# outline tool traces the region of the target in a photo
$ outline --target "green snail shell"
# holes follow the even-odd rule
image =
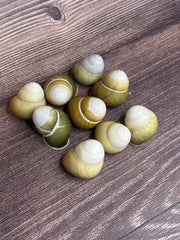
[[[49,103],[50,103],[57,106],[61,106],[67,103],[73,96],[77,94],[78,89],[77,85],[69,76],[60,74],[62,75],[56,75],[52,77],[47,81],[46,82],[44,88],[45,95]]]
[[[77,177],[84,178],[91,178],[96,176],[101,170],[103,165],[104,159],[104,155],[105,155],[103,146],[102,145],[99,141],[92,139],[88,139],[80,143],[66,152],[63,157],[62,162],[63,165],[66,170],[71,174]]]
[[[18,92],[10,101],[9,106],[10,112],[14,115],[19,118],[26,119],[31,119],[32,117],[33,111],[37,108],[46,104],[46,101],[44,96],[44,92],[40,85],[38,83],[34,82],[30,82],[26,84],[18,91]]]
[[[104,63],[103,59],[100,55],[96,54],[93,54],[85,58],[81,61],[77,63],[73,66],[72,71],[74,77],[78,83],[85,85],[91,85],[93,84],[101,78],[103,73],[104,67]]]
[[[147,141],[148,140],[156,133],[158,126],[158,121],[157,117],[152,111],[145,107],[141,105],[133,105],[127,112],[125,118],[125,124],[129,129],[131,132],[131,143],[136,145],[140,145]]]
[[[36,109],[33,113],[33,121],[38,132],[42,134],[43,136],[44,141],[50,146],[57,149],[60,149],[64,147],[68,144],[72,125],[67,114],[61,110],[53,108],[49,106],[44,106]]]
[[[85,129],[89,129],[94,127],[105,117],[106,111],[106,106],[104,102],[100,99],[95,97],[90,96],[88,97],[80,96],[76,96],[71,99],[68,105],[68,112],[70,117],[72,121],[77,127]]]
[[[129,81],[127,76],[125,72],[121,70],[114,70],[105,76],[100,80],[94,84],[90,90],[90,95],[100,98],[104,101],[107,106],[112,106],[117,105],[125,101],[129,93],[128,89],[129,85]]]
[[[129,143],[131,138],[131,134],[129,129],[127,127],[120,123],[118,123],[111,121],[105,121],[100,123],[96,126],[94,135],[97,140],[101,142],[104,148],[105,152],[110,153],[117,153],[121,151],[126,148]]]

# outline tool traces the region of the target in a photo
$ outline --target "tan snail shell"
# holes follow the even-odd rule
[[[70,117],[72,121],[77,127],[85,129],[89,129],[94,127],[105,117],[106,111],[106,106],[104,102],[100,99],[95,97],[90,96],[88,97],[80,96],[76,96],[71,99],[68,105],[68,112]]]
[[[93,84],[100,79],[103,73],[104,67],[104,63],[103,59],[100,55],[96,54],[93,54],[85,58],[81,61],[77,63],[73,66],[72,71],[74,77],[78,83],[85,85],[91,85]]]
[[[79,143],[79,144],[74,147],[66,152],[64,156],[63,155],[62,163],[64,167],[68,172],[77,177],[84,178],[91,178],[97,175],[101,170],[103,165],[104,159],[104,154],[105,156],[104,150],[102,144],[98,141],[93,139],[89,139]]]
[[[127,76],[125,72],[121,70],[114,70],[105,76],[100,80],[93,85],[90,91],[90,95],[100,98],[104,101],[107,106],[110,106],[117,105],[125,101],[129,93],[128,91],[129,81]]]
[[[44,89],[45,95],[49,103],[50,103],[57,106],[61,106],[67,103],[77,92],[77,85],[69,76],[60,74],[62,75],[56,75],[50,78],[45,84]]]
[[[125,124],[129,129],[131,132],[131,143],[137,145],[143,144],[145,142],[149,139],[156,133],[158,126],[158,120],[156,116],[152,111],[145,107],[141,105],[133,105],[127,112],[125,118]]]
[[[128,128],[122,124],[111,121],[105,121],[100,123],[96,126],[94,136],[95,134],[95,139],[101,142],[104,148],[105,152],[110,153],[117,153],[121,151],[126,148],[129,143],[131,138],[131,134]]]
[[[44,106],[37,108],[33,113],[33,121],[38,132],[43,135],[43,138],[46,143],[50,146],[54,148],[59,148],[59,149],[64,147],[68,144],[71,131],[71,123],[67,114],[61,110],[53,108],[49,106]]]
[[[44,97],[44,92],[40,85],[38,83],[34,82],[29,82],[21,88],[18,92],[10,101],[9,106],[10,112],[16,116],[17,117],[24,119],[31,119],[33,111],[38,107],[43,106],[46,104],[46,101]]]

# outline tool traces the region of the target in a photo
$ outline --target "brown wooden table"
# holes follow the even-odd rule
[[[180,239],[180,172],[179,165],[180,161],[179,146],[180,127],[179,122],[179,101],[180,45],[180,1],[176,0],[140,0],[72,0],[66,1],[60,0],[0,0],[0,7],[0,154],[0,240],[105,240],[130,239],[134,240],[149,239],[169,240]],[[89,180],[84,180],[73,177],[64,170],[60,163],[62,157],[65,152],[80,141],[93,137],[93,130],[82,130],[73,126],[69,147],[59,151],[54,150],[45,145],[41,137],[36,131],[31,121],[20,120],[10,114],[7,107],[10,99],[26,82],[36,81],[43,86],[46,80],[51,76],[58,73],[68,74],[72,66],[75,62],[92,53],[100,53],[105,61],[105,74],[115,69],[123,69],[129,77],[131,94],[123,104],[115,107],[109,107],[105,119],[122,122],[127,109],[134,104],[141,104],[151,109],[157,114],[159,121],[159,126],[157,134],[145,144],[139,147],[129,145],[123,152],[116,154],[106,154],[103,169],[97,177]],[[79,95],[87,95],[89,87],[79,86]]]

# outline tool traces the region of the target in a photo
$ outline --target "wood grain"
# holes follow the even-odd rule
[[[142,239],[169,240],[179,239],[180,235],[180,208],[180,169],[179,138],[180,134],[179,111],[180,28],[179,17],[180,4],[177,0],[142,1],[118,0],[114,1],[80,0],[67,1],[41,0],[26,1],[18,0],[1,0],[0,5],[0,103],[0,167],[0,240],[93,240]],[[83,180],[73,177],[66,172],[61,165],[61,158],[65,152],[80,141],[93,137],[93,130],[83,130],[73,127],[69,146],[57,152],[45,145],[31,122],[17,119],[8,112],[8,104],[10,99],[18,90],[21,86],[30,81],[37,81],[43,86],[45,81],[51,76],[57,73],[63,73],[70,74],[70,69],[74,63],[85,56],[95,52],[99,53],[103,56],[105,63],[105,74],[114,69],[123,69],[127,74],[130,81],[130,94],[126,102],[116,107],[109,107],[105,119],[123,122],[124,116],[129,107],[135,104],[142,104],[151,109],[158,115],[159,127],[157,134],[145,144],[139,147],[129,145],[125,150],[118,154],[106,154],[104,167],[98,176],[89,180]],[[79,95],[87,95],[89,88],[79,85]],[[52,14],[52,7],[59,9],[61,15],[59,20],[54,19],[59,17],[56,12]]]

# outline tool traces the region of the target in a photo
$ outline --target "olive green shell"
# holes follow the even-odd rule
[[[90,90],[89,95],[91,95],[99,98],[103,100],[107,106],[112,106],[120,104],[125,101],[128,96],[129,92],[128,89],[123,91],[116,90],[110,89],[111,88],[105,86],[101,80],[94,84]]]
[[[144,143],[148,140],[157,132],[158,126],[158,120],[155,114],[151,111],[151,116],[149,121],[146,125],[141,127],[142,128],[136,129],[130,129],[131,133],[131,140],[130,142],[135,145],[140,145]],[[125,123],[127,126],[126,122],[125,120]]]
[[[102,74],[102,72],[98,73],[91,73],[87,71],[82,66],[80,62],[77,63],[73,66],[72,71],[73,75],[77,82],[83,85],[91,85],[93,84],[101,78]]]
[[[69,138],[71,131],[72,125],[70,120],[67,114],[64,112],[58,109],[57,110],[57,111],[59,115],[59,122],[54,128],[50,134],[42,136],[47,144],[54,148],[62,148],[66,146],[68,144]]]

